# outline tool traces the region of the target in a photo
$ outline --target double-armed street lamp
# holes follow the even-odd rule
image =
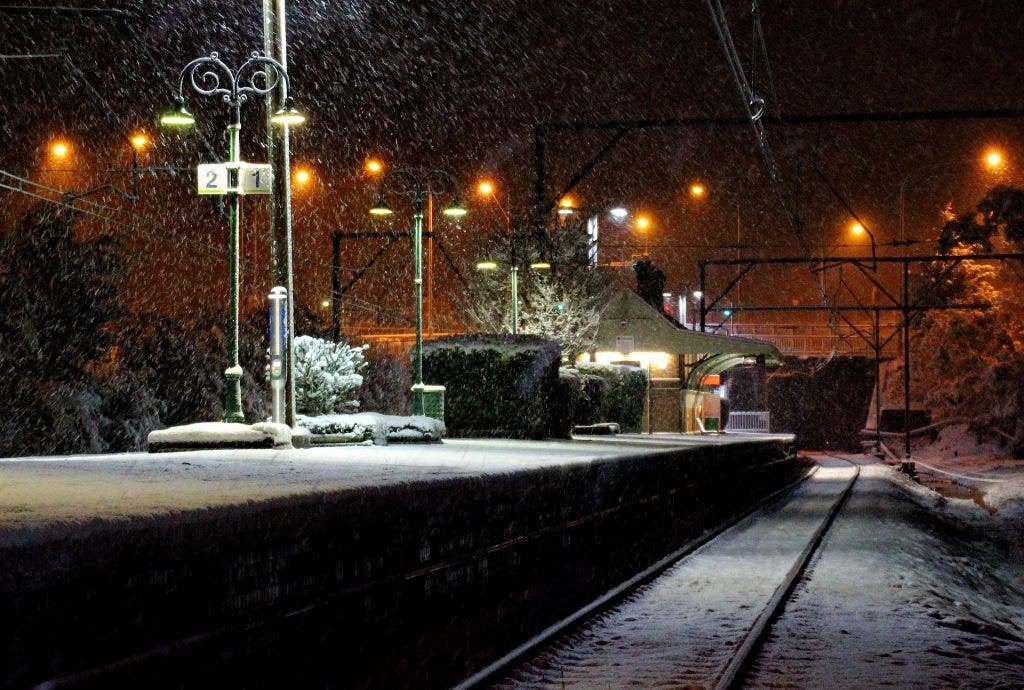
[[[558,214],[564,218],[579,212],[588,213],[587,228],[589,246],[588,251],[588,262],[591,268],[596,268],[598,264],[598,255],[600,235],[600,218],[606,214],[618,223],[625,219],[629,215],[629,211],[623,204],[614,204],[602,206],[590,206],[578,207],[571,197],[565,196],[559,202]]]
[[[518,307],[519,303],[518,292],[518,277],[519,267],[514,263],[509,267],[510,281],[511,305],[510,329],[512,335],[518,335],[519,331],[519,320]],[[491,261],[483,261],[476,264],[477,270],[484,271],[496,271],[502,268],[497,262]],[[534,262],[528,265],[530,269],[536,271],[543,271],[550,270],[551,266],[549,262]]]
[[[413,206],[413,239],[415,318],[415,344],[413,360],[413,414],[420,415],[425,413],[424,386],[422,374],[423,284],[422,240],[424,215],[429,198],[447,195],[452,201],[442,212],[448,217],[460,217],[466,214],[466,209],[460,202],[457,183],[451,174],[442,170],[416,171],[405,169],[397,169],[389,172],[384,176],[378,188],[375,202],[369,213],[376,216],[386,216],[394,213],[386,201],[388,196],[403,196],[411,199]]]
[[[293,107],[287,71],[278,61],[254,52],[235,70],[222,61],[216,51],[208,56],[193,59],[182,69],[172,108],[160,117],[163,126],[192,126],[196,119],[185,109],[184,92],[186,82],[199,95],[218,98],[228,105],[229,122],[227,127],[229,147],[227,164],[207,164],[199,166],[198,190],[200,194],[225,194],[228,198],[229,225],[228,246],[229,274],[229,292],[227,337],[228,367],[225,372],[227,383],[223,418],[224,422],[244,422],[241,401],[241,380],[243,372],[239,363],[239,269],[240,195],[245,194],[270,194],[272,174],[270,164],[245,164],[240,155],[241,107],[251,97],[264,96],[283,86],[283,107],[272,116],[271,121],[278,125],[301,124],[306,118]]]

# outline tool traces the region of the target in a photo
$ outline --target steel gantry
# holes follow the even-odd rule
[[[957,255],[938,254],[901,257],[817,257],[811,260],[813,271],[819,273],[846,266],[852,267],[884,298],[885,304],[866,305],[843,279],[840,286],[847,288],[833,304],[818,306],[764,304],[727,307],[735,312],[785,312],[790,311],[829,312],[852,329],[874,352],[876,373],[875,411],[876,425],[876,441],[881,448],[880,427],[880,370],[881,352],[898,334],[902,333],[904,413],[904,454],[906,464],[911,462],[910,435],[910,327],[923,313],[933,310],[986,310],[992,305],[982,302],[960,303],[934,303],[936,288],[964,261],[1024,261],[1024,253],[976,253]],[[724,310],[719,305],[745,276],[758,266],[771,265],[808,264],[808,257],[703,259],[698,262],[700,278],[700,331],[706,331],[708,314]],[[939,264],[943,268],[915,296],[910,293],[911,264]],[[708,270],[716,266],[732,266],[740,269],[718,294],[711,297],[708,289]],[[878,265],[896,265],[900,267],[900,289],[895,293],[884,284],[876,270]],[[897,312],[900,316],[900,328],[882,339],[880,317],[883,312]],[[871,319],[872,326],[870,334],[849,319],[849,313],[866,313]],[[844,304],[842,294],[848,295]]]

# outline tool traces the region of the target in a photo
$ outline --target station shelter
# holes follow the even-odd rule
[[[631,289],[623,289],[612,296],[601,312],[595,350],[580,357],[586,362],[635,364],[648,373],[648,391],[643,430],[659,432],[696,432],[721,429],[717,408],[721,400],[720,373],[738,365],[757,365],[763,377],[765,367],[782,364],[782,355],[773,344],[757,340],[703,332],[686,328],[647,302]]]

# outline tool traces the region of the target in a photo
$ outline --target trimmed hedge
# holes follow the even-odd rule
[[[583,374],[599,377],[605,380],[607,386],[599,400],[593,399],[593,404],[598,413],[596,419],[591,419],[585,423],[612,422],[619,423],[623,432],[635,433],[640,431],[647,385],[646,373],[636,366],[620,365],[577,364],[577,369]],[[598,386],[593,389],[596,395]]]
[[[445,385],[445,422],[450,436],[480,436],[526,438],[540,438],[552,434],[558,435],[563,424],[573,424],[568,410],[558,408],[560,393],[558,369],[560,353],[558,343],[535,336],[522,336],[477,334],[436,339],[425,342],[423,349],[423,374],[425,383]]]

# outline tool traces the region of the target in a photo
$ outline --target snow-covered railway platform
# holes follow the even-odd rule
[[[336,685],[348,687],[435,687],[458,681],[526,637],[795,478],[803,471],[787,435],[686,436],[657,434],[558,442],[453,439],[442,444],[168,453],[0,460],[0,639],[0,684],[17,686],[54,681],[56,686],[133,684]]]

